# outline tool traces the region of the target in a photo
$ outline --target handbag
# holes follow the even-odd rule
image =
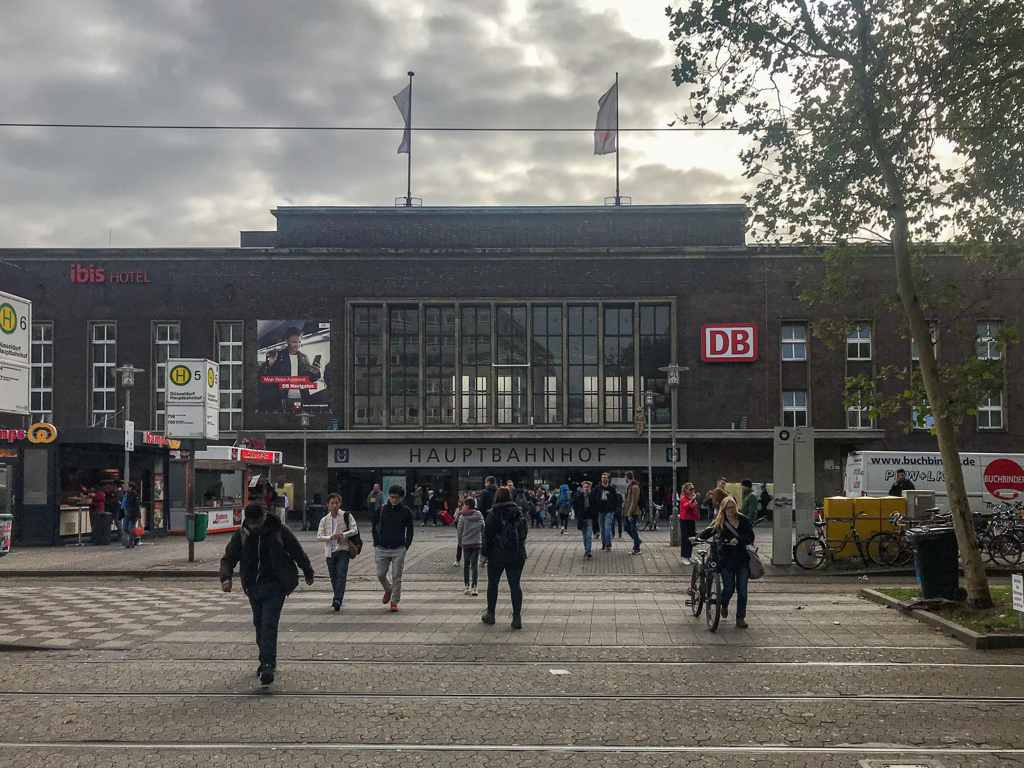
[[[762,578],[765,572],[763,563],[760,560],[757,553],[758,549],[751,545],[746,545],[746,549],[749,557],[749,579],[754,580]],[[738,540],[740,533],[726,521],[726,525],[733,533]]]
[[[351,559],[355,559],[361,552],[363,547],[363,542],[361,536],[357,533],[353,537],[347,540],[348,551]],[[352,517],[347,512],[346,514],[350,518]]]
[[[132,536],[136,538],[141,538],[144,536],[145,532],[144,528],[140,525],[136,525],[136,526],[132,528]]]

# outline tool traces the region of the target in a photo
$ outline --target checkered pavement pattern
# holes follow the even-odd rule
[[[83,583],[72,587],[20,587],[6,591],[0,603],[0,644],[56,648],[129,648],[174,631],[191,622],[223,612],[227,606],[226,595],[215,591],[180,590],[129,584],[101,586]]]

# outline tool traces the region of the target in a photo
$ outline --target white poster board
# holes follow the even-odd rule
[[[32,306],[31,301],[0,291],[0,411],[30,416],[31,346]]]
[[[169,359],[166,364],[166,421],[168,438],[219,440],[219,366],[209,359]]]

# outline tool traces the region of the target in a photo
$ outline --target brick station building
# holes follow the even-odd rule
[[[361,508],[373,482],[400,481],[455,493],[462,487],[478,487],[487,473],[530,483],[554,483],[631,468],[647,476],[647,434],[638,434],[637,410],[650,390],[654,489],[668,488],[671,470],[670,433],[676,422],[678,478],[709,489],[718,475],[771,482],[774,427],[809,425],[815,430],[817,497],[841,492],[843,457],[853,450],[935,450],[927,432],[906,433],[898,422],[873,424],[865,412],[844,407],[844,377],[911,362],[911,349],[896,314],[866,318],[847,344],[832,349],[809,332],[815,318],[798,298],[810,275],[822,273],[821,259],[797,249],[760,249],[744,243],[745,208],[737,205],[475,208],[277,208],[275,231],[241,233],[240,248],[10,249],[0,251],[4,289],[34,301],[33,417],[66,429],[122,429],[124,394],[110,370],[128,362],[144,369],[132,392],[132,416],[138,430],[163,432],[164,360],[170,357],[208,358],[221,363],[221,443],[253,438],[284,454],[285,465],[301,465],[305,440],[308,493],[341,490],[348,507]],[[964,450],[1006,452],[1021,444],[1020,384],[1009,376],[1003,392],[961,428]],[[1007,301],[1010,283],[996,285],[974,311],[981,336],[1016,318],[1018,302]],[[866,265],[883,291],[892,283],[890,259],[881,253]],[[299,469],[274,469],[274,479],[294,483],[295,506],[302,506]],[[673,363],[687,367],[673,396],[661,367]],[[935,255],[934,266],[953,274],[965,267],[956,256]],[[22,462],[26,444],[7,449],[0,461]],[[0,415],[0,426],[26,427],[29,420]],[[296,334],[301,354],[288,349],[288,336]],[[1011,348],[1007,368],[1019,362]]]

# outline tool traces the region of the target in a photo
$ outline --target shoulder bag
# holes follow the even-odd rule
[[[749,577],[752,581],[763,577],[765,572],[763,564],[760,560],[757,553],[759,550],[751,545],[746,545],[746,549],[749,557],[749,569],[750,573]],[[739,533],[733,526],[726,521],[725,524],[738,540],[739,538]]]
[[[360,535],[357,532],[356,535],[350,539],[347,540],[348,551],[350,555],[350,559],[354,559],[361,553],[363,546],[363,542]],[[354,518],[352,518],[351,514],[346,512],[346,518],[349,519],[354,523]]]

